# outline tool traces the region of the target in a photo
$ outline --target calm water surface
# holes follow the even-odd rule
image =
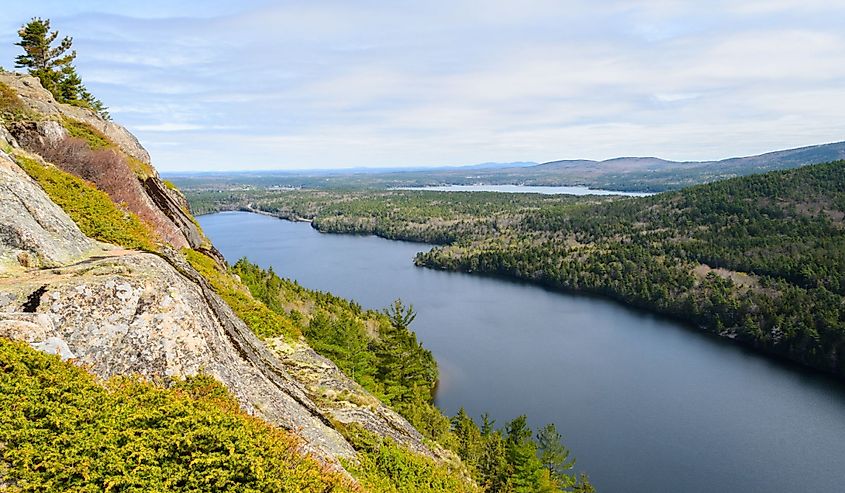
[[[398,190],[411,190],[477,192],[531,193],[549,194],[554,195],[559,194],[576,195],[580,196],[589,195],[616,195],[640,197],[654,195],[654,193],[640,192],[628,192],[598,189],[593,189],[583,186],[534,186],[512,185],[445,185],[441,186],[419,187],[397,187]]]
[[[411,261],[416,252],[430,248],[425,244],[391,241],[373,237],[320,234],[305,223],[294,223],[248,213],[225,213],[199,217],[201,226],[231,263],[243,256],[311,288],[330,291],[372,308],[386,307],[396,296],[413,303],[419,315],[412,326],[440,363],[442,380],[436,403],[451,415],[462,405],[475,417],[486,411],[501,423],[525,412],[534,427],[554,421],[577,458],[578,469],[587,470],[600,492],[845,492],[845,387],[827,377],[778,363],[666,320],[601,299],[557,293],[534,286],[491,278],[417,268]]]

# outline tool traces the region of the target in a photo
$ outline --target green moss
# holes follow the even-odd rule
[[[117,206],[106,193],[97,189],[90,183],[55,167],[41,164],[35,160],[18,154],[15,159],[19,166],[38,182],[52,200],[63,209],[76,223],[84,234],[95,239],[127,248],[151,251],[156,251],[156,238],[151,229],[134,214]]]
[[[102,132],[87,123],[70,118],[64,117],[61,122],[63,126],[70,136],[84,140],[92,150],[112,149],[118,152],[125,158],[128,165],[139,178],[144,179],[154,176],[155,172],[151,165],[125,153],[107,136]]]
[[[37,352],[26,345],[0,338],[0,452],[4,478],[16,485],[8,491],[92,492],[96,491],[217,492],[326,492],[358,491],[337,474],[329,472],[315,461],[299,454],[299,438],[242,412],[227,391],[211,377],[201,376],[180,382],[168,389],[132,378],[112,378],[100,386],[84,369],[61,361],[57,356]]]
[[[149,164],[142,161],[134,157],[124,153],[123,154],[131,170],[142,180],[150,177],[155,176],[155,171],[153,167]]]
[[[35,113],[26,106],[13,89],[0,81],[0,122],[11,122],[32,119],[35,117]]]
[[[70,136],[84,140],[92,150],[96,150],[116,147],[114,143],[104,134],[89,124],[69,118],[63,118],[61,122],[63,126]]]
[[[287,318],[267,308],[264,304],[252,297],[248,289],[228,273],[220,270],[214,260],[202,253],[189,249],[184,249],[183,253],[190,264],[205,278],[236,314],[257,336],[264,338],[283,336],[297,338],[301,337],[301,331]]]

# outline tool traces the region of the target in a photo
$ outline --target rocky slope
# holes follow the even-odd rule
[[[190,216],[184,199],[178,191],[165,185],[151,165],[149,155],[134,135],[118,124],[102,119],[90,109],[57,103],[51,94],[42,87],[35,77],[10,73],[0,73],[0,82],[16,93],[22,106],[23,118],[10,118],[0,133],[11,147],[22,147],[30,151],[39,152],[54,146],[71,137],[80,137],[80,131],[89,130],[94,136],[106,138],[116,154],[125,161],[124,165],[137,175],[138,181],[123,180],[121,186],[129,190],[111,190],[106,187],[101,187],[119,202],[125,202],[133,212],[148,220],[162,237],[176,248],[200,248],[204,246],[202,234]],[[97,182],[89,176],[82,177]],[[128,196],[137,200],[125,200]],[[123,195],[115,196],[120,191]]]
[[[444,458],[444,452],[429,448],[414,427],[344,375],[332,362],[314,353],[301,338],[284,337],[265,342],[258,338],[178,251],[189,247],[224,262],[195,224],[180,193],[164,184],[150,164],[149,156],[134,136],[119,125],[101,119],[89,110],[60,104],[31,77],[0,73],[0,82],[19,95],[0,122],[0,166],[0,336],[26,341],[36,348],[55,353],[81,364],[98,376],[138,375],[166,383],[169,378],[208,373],[223,383],[236,398],[244,410],[302,436],[306,450],[334,468],[342,468],[340,460],[355,460],[356,452],[334,423],[355,424],[426,456]],[[73,134],[79,121],[107,139],[109,151],[120,158],[93,162],[100,166],[130,166],[137,180],[109,193],[130,194],[124,205],[151,226],[159,241],[155,252],[142,252],[96,241],[83,233],[71,217],[16,163],[16,159],[36,159]],[[95,179],[111,170],[95,169]],[[74,171],[73,162],[61,169]]]

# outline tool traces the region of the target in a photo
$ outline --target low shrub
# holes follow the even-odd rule
[[[81,139],[93,150],[106,149],[116,147],[106,135],[87,123],[69,118],[64,118],[61,123],[70,136]]]
[[[144,179],[155,175],[155,171],[151,165],[129,155],[120,150],[118,146],[106,135],[88,123],[66,117],[61,121],[62,125],[71,137],[83,140],[91,150],[112,150],[125,160],[126,165],[131,169],[138,178]]]
[[[20,99],[12,88],[0,81],[0,122],[10,122],[19,121],[27,119],[32,119],[33,113]]]
[[[12,487],[7,491],[93,492],[97,491],[216,492],[345,492],[358,490],[338,474],[327,470],[314,460],[303,456],[299,450],[300,440],[295,436],[244,413],[222,385],[209,376],[198,376],[176,383],[170,390],[133,378],[112,378],[100,386],[87,372],[54,356],[35,351],[25,344],[0,339],[0,457],[5,465],[0,472]]]
[[[41,185],[52,201],[61,207],[76,223],[84,234],[95,239],[127,248],[149,251],[156,251],[156,237],[152,230],[135,214],[116,205],[108,195],[88,182],[56,167],[42,164],[35,160],[18,154],[15,159],[19,166]]]
[[[358,452],[358,463],[345,465],[365,487],[379,491],[393,493],[426,493],[447,492],[460,493],[481,491],[461,469],[444,463],[438,463],[431,459],[409,451],[389,439],[384,439],[353,424],[343,429],[344,435],[348,437]]]
[[[219,269],[215,261],[201,252],[184,248],[183,253],[188,261],[211,285],[241,320],[258,336],[262,338],[269,338],[283,336],[298,338],[302,335],[300,330],[287,318],[269,309],[261,302],[252,297],[248,289],[228,273]]]

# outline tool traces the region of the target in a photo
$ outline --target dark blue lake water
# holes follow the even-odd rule
[[[320,234],[305,223],[294,223],[249,213],[223,213],[199,217],[203,229],[231,263],[244,256],[310,288],[329,291],[371,308],[382,308],[398,297],[413,304],[419,315],[412,327],[438,360],[442,378],[436,403],[447,413],[454,414],[461,405],[476,417],[486,410],[501,424],[525,412],[534,427],[553,421],[576,457],[578,469],[588,471],[595,486],[603,493],[706,492],[845,492],[845,386],[829,377],[782,364],[670,321],[602,299],[554,292],[535,286],[492,278],[416,268],[412,261],[414,254],[431,246],[370,237]]]

